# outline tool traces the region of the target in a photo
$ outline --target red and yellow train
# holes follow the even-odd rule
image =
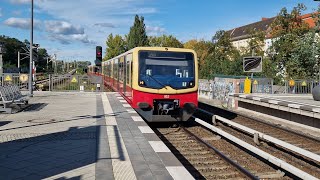
[[[148,121],[153,122],[185,121],[189,119],[198,105],[197,90],[198,92],[198,65],[196,53],[192,50],[179,48],[151,47],[137,47],[120,55],[102,63],[100,71],[95,73],[103,76],[105,85],[120,93],[134,109]],[[97,71],[97,67],[91,66],[89,72]]]

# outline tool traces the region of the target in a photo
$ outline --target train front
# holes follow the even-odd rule
[[[141,114],[150,122],[161,122],[186,121],[191,117],[198,105],[197,93],[198,87],[198,67],[196,54],[193,50],[174,48],[152,48],[150,49],[140,49],[137,53],[137,57],[136,72],[133,79],[134,83],[136,79],[137,84],[133,89],[133,102],[132,104],[137,111]]]

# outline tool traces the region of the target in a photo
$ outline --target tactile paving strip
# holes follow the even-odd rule
[[[0,137],[0,143],[13,141],[18,142],[34,142],[43,141],[72,140],[94,139],[96,139],[96,132],[80,132],[82,133],[76,132],[65,132],[61,133],[55,133],[51,134],[39,133],[31,133],[11,134],[1,134]]]

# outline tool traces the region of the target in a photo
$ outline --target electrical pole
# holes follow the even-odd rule
[[[18,51],[18,69],[20,75],[20,51]]]
[[[28,87],[29,89],[30,97],[33,97],[33,78],[32,80],[33,76],[32,72],[33,70],[33,2],[35,1],[31,0],[31,22],[30,27],[31,25],[30,29],[31,27],[30,36],[30,54],[29,71],[29,87]]]

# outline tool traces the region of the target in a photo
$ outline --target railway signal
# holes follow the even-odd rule
[[[97,66],[101,66],[102,58],[102,47],[100,46],[96,46],[96,58],[95,63]]]

